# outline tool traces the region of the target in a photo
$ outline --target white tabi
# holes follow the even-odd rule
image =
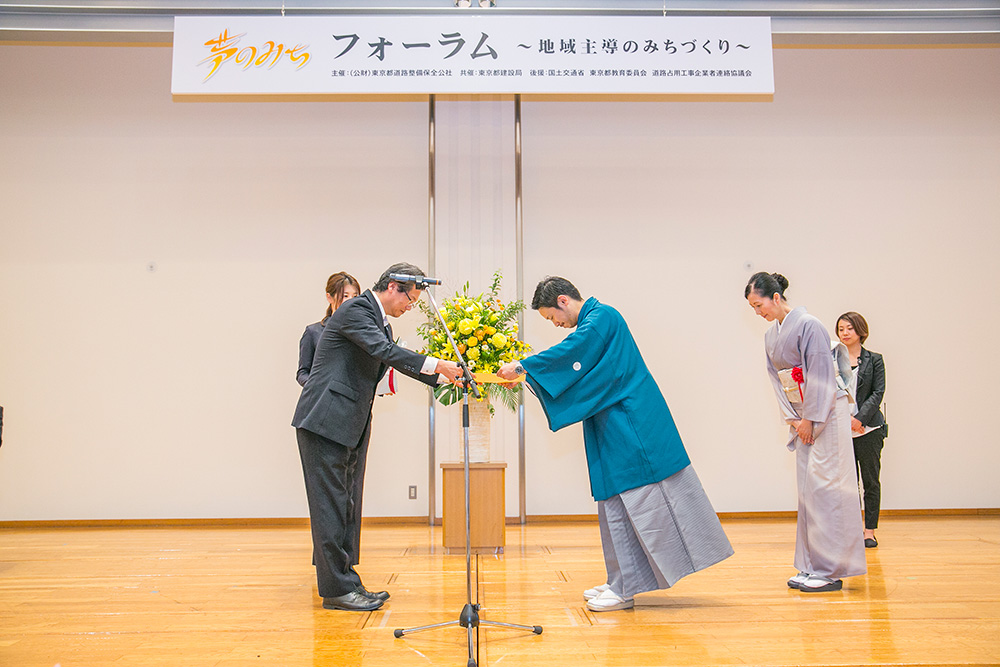
[[[800,307],[789,312],[782,323],[775,321],[765,334],[765,348],[768,359],[767,367],[784,420],[789,423],[803,418],[813,422],[814,445],[807,445],[798,438],[794,427],[790,427],[789,450],[796,451],[797,463],[798,513],[794,565],[799,571],[834,579],[865,574],[867,570],[864,547],[862,514],[858,494],[858,482],[851,434],[848,392],[838,384],[830,336],[819,320]],[[802,399],[793,406],[786,395],[777,372],[798,366],[803,369]]]

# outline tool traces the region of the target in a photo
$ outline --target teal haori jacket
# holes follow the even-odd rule
[[[645,364],[625,321],[618,311],[590,297],[582,306],[576,328],[560,343],[521,362],[527,374],[527,381],[540,401],[552,432],[582,420],[592,496],[600,502],[627,490],[661,481],[691,464],[664,397]]]

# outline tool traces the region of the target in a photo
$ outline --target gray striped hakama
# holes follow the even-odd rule
[[[671,587],[683,577],[711,566],[733,555],[733,549],[693,467],[689,466],[661,481],[629,490],[598,503],[602,543],[609,584],[614,592],[628,600],[639,593]]]

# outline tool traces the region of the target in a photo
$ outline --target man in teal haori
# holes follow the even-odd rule
[[[584,592],[588,608],[595,612],[632,608],[637,593],[668,588],[685,576],[731,557],[733,550],[695,472],[662,393],[645,364],[626,323],[618,311],[592,297],[584,301],[576,287],[563,277],[547,277],[537,285],[531,306],[557,327],[575,328],[561,343],[526,359],[503,366],[497,374],[508,381],[525,374],[528,385],[540,401],[552,432],[582,420],[592,495],[596,500],[608,581]]]

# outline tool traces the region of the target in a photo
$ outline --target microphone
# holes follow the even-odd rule
[[[407,274],[394,273],[390,273],[388,277],[392,280],[399,282],[413,282],[419,287],[425,287],[428,285],[439,285],[443,282],[439,279]]]

